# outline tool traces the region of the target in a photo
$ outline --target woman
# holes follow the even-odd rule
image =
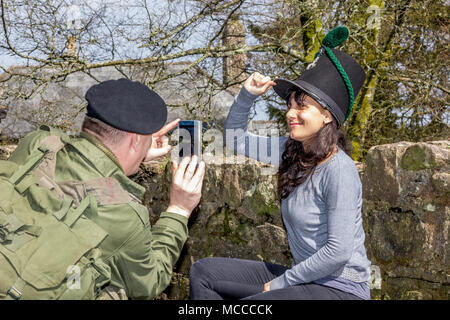
[[[193,264],[190,275],[191,299],[371,299],[368,282],[370,275],[370,262],[367,258],[364,243],[365,238],[361,216],[361,184],[355,164],[349,156],[349,145],[339,128],[350,114],[354,99],[364,82],[365,74],[360,65],[348,55],[335,49],[330,49],[335,46],[326,38],[315,60],[296,82],[278,78],[274,81],[257,73],[252,74],[245,82],[230,111],[225,125],[226,129],[244,129],[244,134],[237,137],[234,148],[247,155],[250,142],[278,143],[281,157],[278,175],[278,190],[281,201],[281,210],[294,262],[292,267],[248,260],[227,258],[204,258]],[[272,88],[286,101],[289,109],[285,116],[290,129],[289,137],[274,138],[257,136],[247,132],[247,125],[250,108],[257,97]],[[340,28],[337,33],[347,31]]]

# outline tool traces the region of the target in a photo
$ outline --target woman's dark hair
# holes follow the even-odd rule
[[[335,145],[337,145],[350,156],[351,150],[351,144],[342,131],[337,128],[336,122],[333,117],[333,121],[323,126],[311,140],[311,143],[308,143],[308,147],[304,147],[302,143],[293,139],[289,138],[285,145],[285,147],[278,172],[278,194],[280,201],[286,198],[299,185],[306,181],[308,177],[312,174],[318,163],[325,159],[333,150]],[[299,90],[295,90],[295,101],[300,106],[304,104],[304,100],[306,96],[305,92]],[[288,94],[288,105],[291,94]]]

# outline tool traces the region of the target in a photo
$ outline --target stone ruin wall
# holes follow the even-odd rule
[[[371,291],[373,299],[449,299],[449,287],[450,273],[448,233],[449,222],[450,176],[450,141],[438,141],[423,143],[400,142],[371,148],[364,163],[357,164],[363,185],[363,224],[366,235],[366,249],[372,264]],[[175,268],[171,284],[159,298],[164,299],[189,299],[189,269],[193,262],[201,258],[215,256],[250,259],[290,265],[292,261],[280,213],[280,207],[275,197],[276,181],[273,168],[256,161],[240,158],[245,163],[235,164],[207,165],[202,200],[189,221],[190,234],[181,256]],[[149,208],[152,224],[158,219],[159,213],[167,208],[171,173],[168,159],[141,166],[140,171],[133,179],[147,188],[144,201]],[[6,159],[15,147],[14,145],[0,146],[0,158]]]

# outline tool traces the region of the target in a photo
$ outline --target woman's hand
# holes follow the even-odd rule
[[[270,77],[266,76],[264,76],[258,72],[254,72],[244,83],[244,86],[246,90],[250,93],[254,95],[261,95],[265,93],[272,87],[277,84],[275,83],[277,82],[272,81]]]
[[[264,284],[264,288],[263,293],[266,292],[270,291],[270,283],[272,282],[268,282]]]

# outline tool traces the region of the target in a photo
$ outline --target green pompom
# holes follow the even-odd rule
[[[322,45],[332,48],[334,48],[340,45],[345,41],[346,41],[349,35],[349,30],[344,26],[338,26],[330,31],[324,38],[322,41]]]

